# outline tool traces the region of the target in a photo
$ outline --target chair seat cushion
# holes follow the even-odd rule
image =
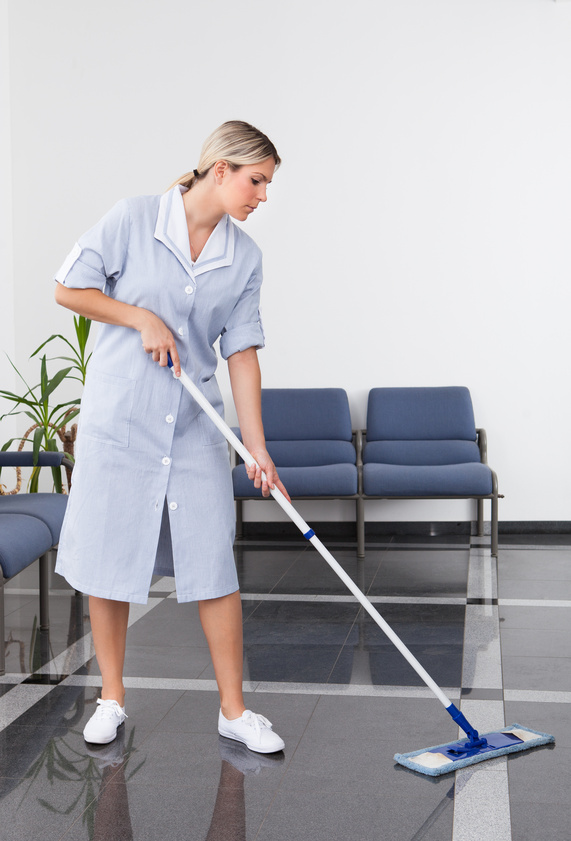
[[[492,494],[492,474],[489,466],[479,463],[473,463],[435,466],[418,466],[382,464],[370,464],[363,466],[363,483],[364,493],[368,496],[393,497],[421,497],[486,496]]]
[[[35,493],[33,494],[10,495],[0,497],[0,513],[9,513],[30,515],[40,520],[49,528],[52,538],[52,546],[58,543],[68,498],[66,495],[53,493]]]
[[[352,443],[348,441],[336,440],[310,440],[288,441],[267,441],[267,449],[277,467],[307,467],[320,465],[351,464],[356,464],[356,452]]]
[[[279,467],[279,476],[291,497],[314,496],[321,496],[334,498],[353,495],[357,493],[358,486],[357,469],[355,465],[349,464],[304,467]],[[260,490],[255,489],[253,483],[247,477],[245,465],[234,467],[232,474],[235,497],[250,498],[262,497]]]
[[[22,514],[0,512],[0,565],[5,578],[9,579],[16,575],[51,548],[53,544],[51,532],[45,523],[35,517]]]
[[[474,441],[451,440],[394,441],[381,441],[367,442],[364,448],[363,459],[364,463],[377,463],[403,465],[441,465],[480,462],[480,452],[478,446]]]

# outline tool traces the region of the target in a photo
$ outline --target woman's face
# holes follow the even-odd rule
[[[220,161],[215,166],[215,174],[220,190],[219,195],[226,213],[240,221],[244,221],[257,207],[259,203],[267,200],[267,186],[272,180],[275,168],[275,162],[272,156],[261,162],[253,165],[245,165],[236,170],[232,170],[225,161]]]

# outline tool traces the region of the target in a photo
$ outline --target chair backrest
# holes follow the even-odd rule
[[[356,452],[352,442],[352,427],[347,393],[343,389],[333,388],[309,388],[305,389],[285,388],[281,389],[262,389],[262,417],[269,452],[277,467],[305,467],[356,463]]]
[[[341,388],[263,388],[262,393],[262,416],[266,441],[352,441],[352,427],[347,393]]]
[[[469,390],[464,387],[403,387],[399,388],[374,388],[369,392],[367,419],[367,441],[476,441],[476,431],[472,403]]]

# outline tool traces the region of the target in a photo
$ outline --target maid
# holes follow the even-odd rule
[[[264,754],[281,750],[285,746],[267,719],[246,709],[242,692],[242,610],[233,551],[235,519],[230,465],[226,441],[198,405],[164,368],[170,352],[177,375],[182,367],[221,414],[224,407],[215,376],[217,357],[213,344],[219,339],[221,356],[226,359],[243,442],[257,462],[247,473],[265,497],[274,485],[287,495],[266,448],[261,416],[261,379],[256,350],[265,344],[259,308],[262,267],[261,249],[231,219],[245,221],[267,197],[266,191],[281,160],[274,145],[263,133],[243,121],[225,122],[205,141],[197,168],[178,179],[164,195],[123,199],[78,241],[56,276],[56,302],[101,324],[83,393],[73,483],[60,540],[56,570],[73,588],[88,594],[93,638],[103,689],[96,710],[83,731],[86,742],[111,743],[126,717],[123,669],[130,602],[146,603],[153,574],[175,576],[178,602],[198,601],[201,622],[209,646],[220,696],[219,733]]]

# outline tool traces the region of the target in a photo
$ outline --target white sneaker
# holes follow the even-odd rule
[[[84,728],[83,735],[86,742],[98,744],[107,744],[111,742],[116,738],[118,727],[124,722],[127,717],[124,709],[114,700],[107,700],[97,699],[98,707]]]
[[[280,751],[285,747],[285,743],[277,734],[272,731],[272,724],[263,716],[246,709],[240,718],[232,720],[226,719],[220,710],[218,725],[219,734],[227,738],[241,742],[247,746],[250,750],[261,753],[272,753]]]

